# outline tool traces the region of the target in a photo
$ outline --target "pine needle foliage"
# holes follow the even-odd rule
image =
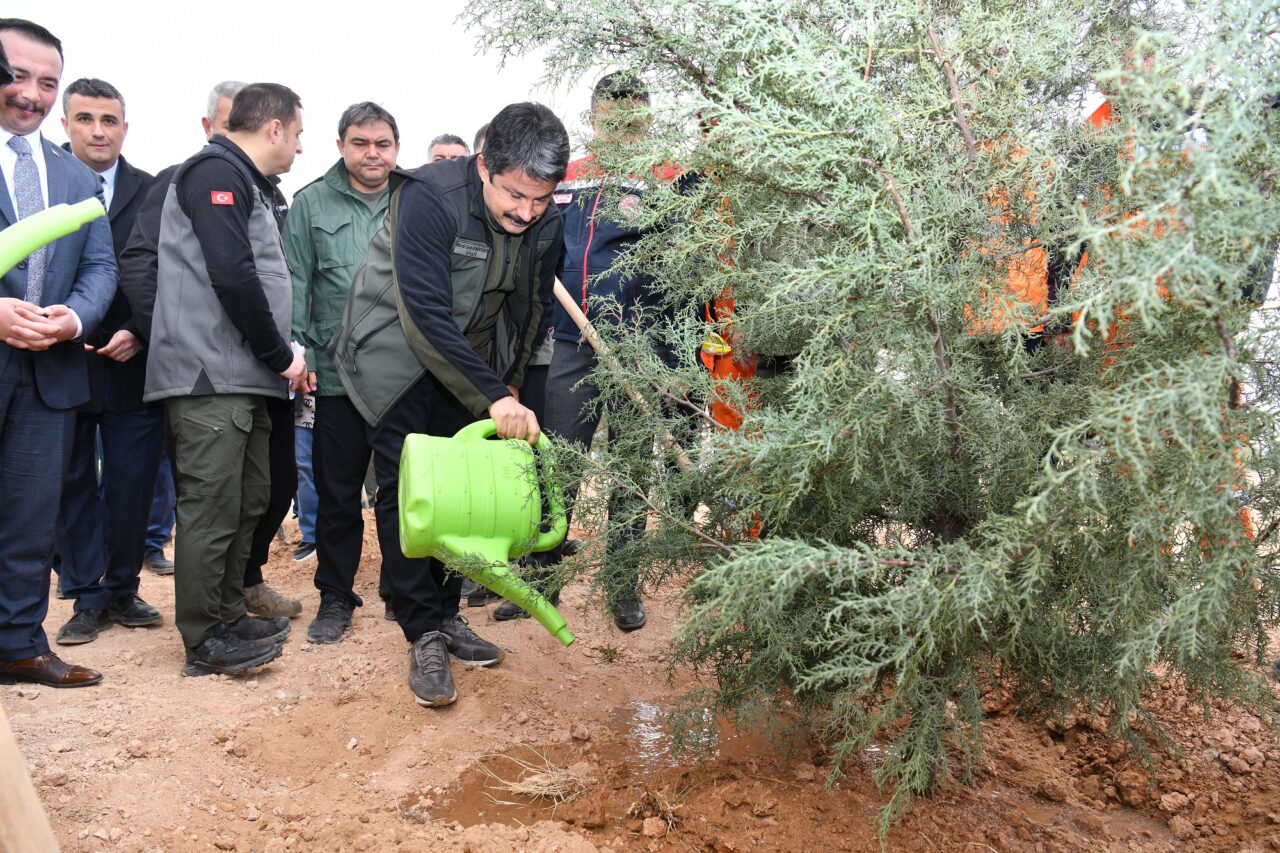
[[[577,514],[614,540],[595,578],[604,592],[637,568],[650,588],[672,578],[687,586],[675,660],[715,677],[709,701],[718,712],[771,714],[788,701],[831,743],[836,775],[874,744],[886,755],[877,778],[891,794],[883,829],[919,795],[966,774],[980,744],[983,689],[1011,679],[1026,709],[1090,708],[1139,745],[1156,733],[1143,704],[1159,667],[1198,693],[1275,711],[1273,693],[1241,650],[1259,653],[1277,612],[1276,316],[1253,300],[1268,285],[1280,221],[1280,36],[1280,13],[1272,2],[877,2],[873,0],[476,0],[464,17],[501,56],[544,50],[550,83],[620,69],[642,75],[656,91],[647,136],[593,148],[610,175],[642,175],[679,163],[685,180],[653,183],[636,221],[654,229],[621,264],[655,275],[666,310],[646,324],[602,328],[618,360],[596,374],[616,441],[566,461],[571,475],[589,478]],[[733,338],[740,351],[790,357],[790,371],[746,385],[716,388],[696,356],[708,331],[730,332],[700,309],[729,287],[735,299]],[[1056,302],[1046,311],[1007,293],[1010,269],[1044,249],[1062,274]],[[717,394],[742,406],[752,396],[741,431],[715,430],[702,409]],[[1098,129],[1083,122],[1088,97],[1106,91],[1115,120]],[[619,545],[618,529],[648,517],[652,530],[640,544]],[[682,471],[659,437],[673,435],[694,462]],[[1028,346],[1027,329],[1046,325],[1044,345]],[[1260,522],[1251,534],[1240,514],[1246,501]],[[664,346],[676,353],[675,369],[655,355]],[[626,386],[647,400],[643,408],[626,401]],[[591,556],[567,565],[586,572]]]

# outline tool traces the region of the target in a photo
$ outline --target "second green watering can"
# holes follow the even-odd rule
[[[539,463],[527,441],[512,439],[493,441],[497,428],[491,419],[469,424],[450,438],[411,433],[404,440],[399,473],[400,548],[407,557],[434,557],[446,562],[468,577],[523,608],[567,647],[575,641],[563,618],[547,598],[509,571],[508,560],[533,552],[550,550],[563,541],[568,526],[561,493],[553,486],[546,490],[546,517],[538,469]],[[537,445],[540,451],[549,449],[549,440],[544,432]]]

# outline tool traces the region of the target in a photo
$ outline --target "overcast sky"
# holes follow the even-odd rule
[[[542,72],[540,59],[513,60],[500,73],[497,58],[476,47],[477,36],[454,21],[465,3],[460,0],[326,4],[265,0],[219,0],[205,3],[105,2],[10,0],[2,15],[28,18],[48,28],[64,43],[63,86],[79,77],[98,77],[115,85],[126,98],[129,133],[122,152],[131,163],[153,173],[196,152],[204,142],[200,121],[211,86],[224,79],[284,83],[300,94],[304,109],[303,151],[282,183],[288,195],[324,172],[338,158],[335,146],[337,119],[348,104],[371,99],[395,115],[401,134],[400,165],[411,167],[424,163],[430,138],[449,131],[471,141],[474,131],[507,103],[533,99],[549,105],[565,121],[577,149],[592,80],[579,81],[572,89],[552,91],[535,85]],[[63,143],[60,92],[58,105],[41,127],[45,137]]]

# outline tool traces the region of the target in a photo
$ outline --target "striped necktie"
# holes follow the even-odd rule
[[[28,140],[20,136],[12,136],[8,142],[9,147],[17,153],[18,159],[14,172],[14,190],[17,202],[17,215],[20,220],[41,211],[45,208],[38,169],[34,161]],[[47,264],[48,246],[43,246],[30,254],[27,259],[27,282],[25,300],[40,306],[43,295],[43,286]]]

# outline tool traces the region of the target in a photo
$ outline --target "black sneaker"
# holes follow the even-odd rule
[[[110,619],[126,627],[143,627],[158,624],[162,621],[161,613],[155,608],[147,603],[134,593],[129,593],[113,599],[108,605],[107,614]]]
[[[447,641],[442,632],[427,632],[412,644],[409,650],[410,663],[409,684],[418,704],[428,707],[445,706],[456,702],[457,694],[451,674]]]
[[[163,576],[172,575],[175,569],[173,561],[166,557],[162,550],[149,550],[144,554],[143,563],[143,567],[157,575]]]
[[[316,551],[316,543],[303,541],[295,550],[292,556],[293,562],[304,562],[313,557]]]
[[[233,622],[227,623],[228,632],[237,639],[246,642],[265,642],[282,643],[291,631],[291,621],[286,617],[266,618],[247,615],[239,618]]]
[[[500,662],[505,656],[505,652],[499,647],[481,638],[471,630],[465,618],[455,614],[443,623],[439,632],[444,636],[449,653],[457,659],[470,665],[489,666]]]
[[[76,612],[69,621],[58,630],[56,637],[56,642],[61,645],[72,645],[88,643],[96,640],[100,632],[109,629],[112,624],[106,610],[87,609]]]
[[[346,629],[351,626],[354,607],[351,603],[339,597],[322,595],[316,618],[312,621],[308,628],[308,641],[317,644],[332,644],[340,642]]]
[[[612,608],[615,624],[622,631],[634,631],[644,626],[646,622],[646,615],[644,607],[638,597],[632,596],[626,596],[613,603]]]
[[[245,642],[231,634],[226,624],[221,624],[194,649],[187,649],[182,674],[189,677],[198,677],[217,673],[231,675],[237,675],[272,661],[282,653],[282,646],[272,642]]]
[[[483,607],[494,600],[500,600],[500,596],[470,579],[465,579],[462,586],[461,595],[468,607]]]
[[[530,614],[513,602],[505,600],[495,608],[492,614],[493,618],[497,621],[507,621],[517,619],[529,618]],[[547,596],[553,606],[558,606],[560,597],[558,591]]]

